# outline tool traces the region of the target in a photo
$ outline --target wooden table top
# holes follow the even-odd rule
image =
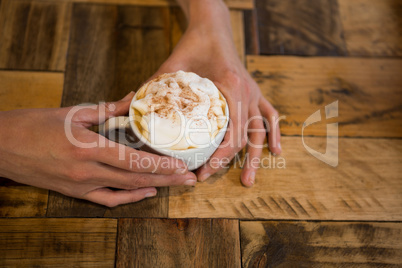
[[[256,0],[227,0],[230,11],[235,41],[239,55],[264,94],[286,119],[281,121],[283,155],[274,157],[264,150],[265,167],[258,170],[255,187],[249,189],[242,187],[239,180],[241,157],[227,169],[195,187],[172,187],[159,189],[156,197],[132,204],[109,208],[0,178],[0,267],[40,266],[157,267],[307,267],[315,266],[370,267],[402,267],[402,30],[402,0]],[[169,55],[185,29],[185,19],[179,8],[170,0],[0,0],[0,111],[25,108],[70,106],[81,103],[117,100],[136,88],[155,72]],[[338,123],[339,165],[333,167],[315,158],[305,147],[325,154],[327,141],[327,125]],[[338,116],[317,122],[302,132],[304,121],[318,110],[325,119],[325,107],[337,101],[339,109]]]

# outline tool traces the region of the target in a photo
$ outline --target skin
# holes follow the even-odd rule
[[[105,138],[89,130],[90,126],[96,125],[108,118],[126,114],[134,94],[132,92],[120,101],[108,104],[101,108],[105,109],[105,118],[99,118],[98,106],[88,107],[75,113],[71,121],[71,130],[75,139],[83,143],[97,142],[98,146],[90,148],[81,148],[70,143],[65,134],[64,125],[67,115],[72,108],[18,110],[0,113],[0,125],[9,127],[0,130],[0,176],[9,178],[17,182],[53,190],[69,196],[84,199],[110,207],[138,201],[147,197],[155,196],[157,192],[155,187],[159,186],[180,185],[195,185],[196,177],[192,172],[188,172],[186,165],[182,162],[169,157],[163,157],[135,150],[112,142],[106,146],[99,146],[102,142],[109,143]],[[134,154],[136,159],[149,159],[148,163],[169,162],[168,168],[161,168],[161,165],[150,165],[147,169],[136,165],[130,165],[130,154]],[[125,160],[119,160],[119,151],[124,152]],[[117,188],[122,190],[112,190],[107,187]]]
[[[0,176],[9,178],[17,182],[56,191],[69,196],[84,199],[110,207],[138,201],[156,195],[156,187],[178,185],[196,185],[197,178],[195,174],[188,171],[184,162],[168,157],[155,155],[135,150],[109,141],[87,128],[102,123],[108,118],[127,114],[134,93],[130,92],[123,100],[101,106],[90,106],[75,112],[69,125],[74,138],[80,142],[87,143],[97,142],[97,146],[90,148],[79,148],[71,143],[65,133],[65,119],[74,107],[54,109],[31,109],[0,112],[0,125],[4,126],[0,130]],[[217,150],[211,158],[226,163],[247,144],[247,137],[255,145],[262,145],[267,134],[262,119],[253,120],[247,125],[248,118],[262,115],[270,120],[269,125],[273,127],[277,113],[270,103],[263,97],[257,85],[252,79],[238,58],[231,33],[229,13],[223,2],[215,0],[180,0],[179,2],[189,21],[189,26],[173,53],[154,75],[181,70],[194,72],[213,81],[225,96],[229,106],[231,116],[228,130],[223,142],[224,147]],[[281,152],[279,128],[272,127],[268,133],[269,137],[270,150],[277,155]],[[208,162],[197,171],[198,180],[203,181],[223,167]],[[254,185],[255,167],[246,166],[242,171],[241,180],[244,185],[249,187]],[[259,159],[262,149],[248,144],[247,149],[250,159]],[[130,158],[133,154],[136,159],[148,159],[151,164],[148,168],[130,164]],[[119,160],[119,152],[124,152],[125,160]],[[105,110],[104,116],[99,116],[99,109]],[[260,131],[246,134],[251,129]],[[162,166],[155,163],[169,163]],[[120,189],[111,191],[110,187]],[[109,146],[99,146],[103,143]]]
[[[255,182],[255,176],[265,139],[268,133],[268,142],[270,151],[276,155],[281,154],[280,137],[280,131],[277,123],[278,113],[268,101],[263,97],[257,84],[251,77],[240,60],[233,41],[229,11],[223,1],[209,0],[178,0],[188,20],[188,28],[168,60],[161,66],[156,75],[182,70],[194,72],[213,81],[223,94],[228,102],[230,113],[230,123],[222,145],[212,156],[210,161],[197,171],[198,180],[203,181],[224,167],[224,163],[228,163],[239,151],[247,145],[248,163],[253,163],[244,167],[241,176],[241,180],[244,186],[251,187]],[[268,120],[267,124],[270,128],[267,134],[262,118],[263,116]]]

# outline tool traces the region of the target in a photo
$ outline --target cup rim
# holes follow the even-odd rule
[[[137,90],[130,103],[129,112],[129,120],[130,126],[133,131],[135,136],[142,142],[147,146],[156,151],[165,154],[170,155],[173,153],[190,153],[204,150],[211,147],[211,146],[204,147],[198,148],[184,149],[178,150],[161,148],[157,148],[150,143],[141,133],[138,128],[136,124],[134,124],[134,120],[130,119],[134,117],[134,111],[133,104],[137,99],[137,95],[148,83],[152,81],[152,79],[143,85]],[[218,87],[218,91],[220,95],[224,100],[226,104],[225,107],[225,113],[226,121],[224,127],[222,127],[211,142],[211,145],[219,138],[226,133],[229,121],[229,110],[228,103],[225,97],[222,93]],[[220,144],[218,144],[217,149]]]

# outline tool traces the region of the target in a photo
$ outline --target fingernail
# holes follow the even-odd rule
[[[282,150],[280,142],[278,143],[278,147],[281,151]]]
[[[249,181],[251,185],[254,185],[255,181],[255,172],[252,172],[249,177]]]
[[[183,167],[175,170],[175,174],[179,174],[182,175],[186,173],[187,173],[187,168]]]
[[[206,179],[210,177],[210,174],[209,173],[205,173],[207,174],[203,174],[200,178],[201,183],[202,182],[206,180]]]
[[[184,182],[184,185],[191,186],[195,186],[196,182],[195,180],[188,180]]]
[[[149,192],[145,194],[145,196],[146,198],[156,196],[157,192],[155,191],[151,191],[153,192]]]

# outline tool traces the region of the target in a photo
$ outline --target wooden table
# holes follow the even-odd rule
[[[294,267],[298,266],[395,267],[402,265],[402,58],[402,0],[257,0],[227,0],[231,13],[234,37],[240,56],[266,96],[286,118],[281,122],[283,155],[275,158],[265,151],[266,166],[257,172],[255,188],[247,189],[241,186],[239,161],[195,188],[174,187],[159,189],[157,197],[111,209],[45,190],[18,184],[6,179],[0,180],[0,266],[13,267],[33,266],[168,267]],[[69,106],[81,103],[117,100],[151,76],[169,55],[185,29],[185,19],[178,7],[170,0],[0,0],[0,110],[24,108]],[[303,144],[324,154],[326,148],[327,124],[338,123],[339,163],[334,168],[311,155]],[[323,120],[305,128],[302,139],[303,122],[316,111],[321,111]],[[325,106],[338,101],[339,112],[337,117],[325,120]]]

